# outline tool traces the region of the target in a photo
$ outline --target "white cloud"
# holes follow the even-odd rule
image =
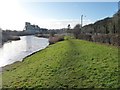
[[[42,27],[50,29],[54,29],[59,28],[57,29],[63,28],[67,28],[68,24],[72,25],[71,26],[72,29],[76,24],[80,24],[80,20],[78,19],[67,19],[61,20],[53,19],[49,19],[47,20],[39,20],[38,25]],[[83,20],[83,26],[88,24],[93,23],[91,20]]]

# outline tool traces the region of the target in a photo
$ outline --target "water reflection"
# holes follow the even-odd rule
[[[21,40],[17,41],[14,41],[7,43],[4,44],[3,47],[0,48],[0,67],[3,66],[10,64],[17,61],[22,61],[23,58],[33,53],[34,52],[35,52],[44,48],[48,46],[48,39],[35,37],[33,36],[23,36],[22,35]]]
[[[32,41],[31,43],[32,38],[30,37],[26,37],[26,51],[30,52],[32,47]]]

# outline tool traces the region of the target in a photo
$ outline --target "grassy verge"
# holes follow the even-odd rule
[[[26,58],[23,62],[15,64],[9,66],[9,69],[5,69],[7,70],[3,72],[3,87],[22,88],[28,87],[39,88],[37,87],[44,88],[118,88],[119,86],[118,81],[119,77],[117,76],[119,75],[118,70],[118,49],[115,47],[111,46],[101,45],[94,43],[86,41],[72,39],[68,39],[68,40],[56,43],[56,44],[51,45],[47,48],[31,56]]]

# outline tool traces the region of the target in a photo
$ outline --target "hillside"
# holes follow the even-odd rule
[[[86,41],[79,40],[75,39],[69,39],[49,46],[45,49],[41,51],[40,51],[33,55],[26,58],[25,58],[23,62],[18,62],[9,66],[5,67],[4,70],[2,77],[3,77],[3,88],[9,87],[10,88],[31,88],[29,87],[36,88],[116,88],[120,87],[120,84],[118,84],[119,73],[118,70],[118,50],[116,47],[103,45],[98,44]]]
[[[98,34],[98,33],[103,34],[117,34],[119,31],[120,26],[119,28],[120,18],[120,11],[117,12],[117,13],[112,16],[114,17],[108,17],[104,19],[96,21],[94,24],[90,24],[83,27],[82,31],[83,33]]]
[[[83,27],[82,28],[76,27],[77,25],[73,28],[74,29],[70,31],[73,32],[74,36],[78,39],[90,41],[94,42],[105,43],[117,46],[120,46],[120,36],[119,32],[120,24],[119,26],[120,22],[120,11],[117,12],[117,13],[112,16],[114,17],[108,17],[104,19],[96,21],[96,22],[92,24],[86,25]],[[78,26],[80,26],[79,23]]]

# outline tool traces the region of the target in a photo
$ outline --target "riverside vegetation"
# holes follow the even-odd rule
[[[3,88],[9,87],[10,88],[61,88],[119,88],[120,86],[118,82],[119,77],[118,64],[118,48],[114,46],[107,45],[103,45],[82,40],[68,38],[61,42],[58,42],[49,46],[45,49],[34,54],[26,58],[25,58],[23,62],[19,62],[6,67],[4,67],[3,76],[2,74],[3,80]]]

